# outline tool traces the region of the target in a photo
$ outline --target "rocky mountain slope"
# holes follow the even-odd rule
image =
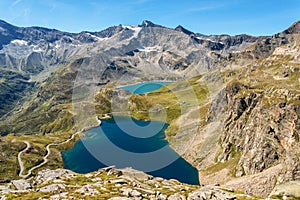
[[[197,67],[199,71],[205,71],[205,69],[212,67],[213,58],[211,58],[210,53],[215,50],[225,53],[230,49],[240,50],[262,39],[264,37],[254,37],[245,35],[235,36],[206,36],[188,33],[182,29],[172,29],[160,26],[148,21],[144,21],[140,26],[115,26],[99,32],[82,32],[78,34],[69,33],[37,27],[22,28],[16,27],[1,21],[0,25],[1,29],[1,35],[0,66],[4,68],[13,69],[27,73],[32,75],[41,73],[44,69],[54,68],[75,59],[94,56],[101,53],[106,54],[111,57],[117,56],[132,61],[129,63],[142,70],[147,70],[139,66],[149,63],[151,66],[169,73],[177,69],[176,65],[186,68],[192,64]],[[147,60],[143,59],[146,55],[151,61]]]
[[[259,54],[267,57],[251,64],[247,64],[238,69],[221,71],[223,86],[213,100],[208,113],[207,124],[199,130],[199,135],[189,153],[185,157],[199,167],[202,183],[218,183],[254,194],[265,196],[271,192],[275,185],[290,181],[299,180],[299,115],[299,96],[300,77],[299,70],[300,63],[299,56],[300,51],[299,44],[299,21],[287,30],[272,37],[271,42],[267,39],[260,42],[236,56],[241,57],[253,54],[260,48]],[[206,79],[214,79],[210,74]]]
[[[145,20],[140,26],[121,26],[111,27],[103,31],[92,33],[84,32],[77,34],[66,33],[37,27],[23,28],[15,27],[1,21],[1,41],[2,48],[0,52],[0,67],[10,71],[18,72],[31,77],[24,82],[30,85],[35,85],[36,93],[31,96],[31,101],[36,103],[20,113],[22,123],[27,120],[28,112],[32,112],[37,103],[49,98],[49,94],[46,98],[39,95],[52,90],[52,98],[55,94],[58,87],[69,91],[73,89],[72,82],[76,76],[78,69],[90,70],[96,69],[99,75],[96,85],[100,85],[118,80],[119,84],[135,81],[158,79],[175,80],[190,77],[214,68],[221,55],[227,55],[231,49],[239,50],[261,40],[261,37],[241,36],[229,36],[218,38],[216,42],[207,36],[198,37],[194,34],[188,34],[181,30],[166,28]],[[22,99],[22,94],[5,103],[6,110],[17,106]],[[36,126],[37,121],[43,122],[39,119],[33,123],[35,128],[28,127],[28,131],[40,132],[41,125]],[[1,133],[12,132],[27,132],[23,129],[7,130],[5,126]],[[65,101],[70,102],[70,92],[64,92]],[[64,77],[60,74],[65,70],[74,75]],[[53,80],[60,80],[55,83],[47,84]],[[55,105],[62,103],[55,99]],[[14,116],[10,121],[16,121],[16,117]],[[50,85],[57,89],[50,89]],[[45,108],[42,115],[46,114]],[[64,85],[66,81],[71,83]],[[42,91],[46,88],[42,85],[47,87],[46,91]],[[14,93],[19,91],[8,91]],[[47,106],[49,111],[51,106]]]
[[[172,80],[177,82],[170,86],[171,90],[165,88],[147,95],[133,95],[129,100],[135,118],[148,119],[148,115],[136,113],[140,110],[147,110],[157,103],[167,107],[169,128],[165,132],[170,145],[179,153],[186,147],[186,141],[193,141],[182,156],[200,170],[200,184],[217,184],[247,193],[265,197],[271,194],[297,196],[296,192],[288,194],[289,189],[295,188],[300,179],[299,116],[300,95],[299,91],[300,63],[300,22],[296,23],[286,30],[272,36],[255,37],[247,35],[230,36],[226,35],[207,36],[187,30],[181,26],[171,29],[146,21],[137,26],[115,26],[99,32],[68,33],[39,27],[19,28],[0,21],[0,102],[0,133],[7,136],[0,138],[2,152],[0,165],[3,169],[9,163],[6,174],[10,174],[8,180],[2,178],[2,182],[8,182],[17,176],[14,157],[22,147],[22,141],[29,141],[32,145],[30,151],[25,152],[25,167],[29,168],[40,163],[45,153],[45,146],[50,143],[59,143],[83,128],[95,124],[95,113],[100,116],[111,111],[111,101],[115,91],[121,99],[129,95],[116,89],[116,85],[152,80]],[[69,147],[70,144],[60,147],[55,147],[49,163],[42,167],[54,169],[63,165],[58,151]],[[73,94],[87,88],[95,90],[89,101]],[[185,104],[172,107],[178,100],[174,94],[184,94]],[[187,88],[192,88],[196,96],[186,95]],[[185,198],[198,199],[202,197],[191,197],[191,192],[183,194]],[[85,110],[84,116],[78,115],[77,106]],[[213,188],[214,194],[218,194],[219,188]],[[143,192],[136,190],[140,196],[136,198],[142,198]],[[118,195],[122,193],[120,189],[112,187],[117,191]],[[45,185],[37,185],[34,190],[41,188]],[[180,115],[180,109],[185,109],[184,114]],[[175,199],[181,199],[180,192]],[[65,184],[64,191],[69,192]],[[38,169],[32,174],[39,174]],[[165,198],[172,194],[167,192]],[[17,191],[14,197],[19,196]]]

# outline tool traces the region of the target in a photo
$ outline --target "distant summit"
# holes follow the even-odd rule
[[[158,25],[148,20],[144,20],[141,25],[138,26],[143,27],[162,27],[164,26]]]
[[[153,27],[157,25],[152,22],[147,20],[145,20],[143,21],[141,26],[144,27]]]
[[[179,25],[174,29],[177,31],[183,32],[184,33],[188,35],[190,35],[194,34],[194,33],[184,28],[183,26]]]

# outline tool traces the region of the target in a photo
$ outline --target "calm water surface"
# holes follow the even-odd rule
[[[173,82],[166,82],[152,81],[150,82],[145,82],[131,85],[120,87],[121,89],[126,90],[132,93],[137,94],[142,94],[156,90],[160,89],[163,86],[171,83]]]
[[[62,152],[63,161],[65,167],[79,173],[86,173],[98,170],[100,168],[114,165],[118,168],[131,167],[148,173],[152,175],[169,179],[173,178],[185,183],[194,184],[199,184],[198,177],[198,171],[169,147],[168,143],[164,138],[164,132],[168,125],[163,122],[157,121],[146,122],[141,120],[136,120],[129,117],[117,117],[107,120],[102,120],[101,126],[90,130],[76,143],[72,149]],[[140,94],[156,90],[171,82],[147,82],[121,87],[121,88],[136,94]]]

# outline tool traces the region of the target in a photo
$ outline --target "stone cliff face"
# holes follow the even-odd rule
[[[272,181],[266,183],[274,186],[280,183],[300,179],[299,144],[299,128],[300,120],[299,105],[291,104],[283,102],[273,105],[267,105],[263,102],[268,95],[267,92],[259,93],[251,93],[247,96],[241,98],[236,96],[231,90],[227,97],[228,102],[225,109],[226,109],[225,119],[220,141],[221,152],[217,159],[220,162],[224,162],[233,158],[238,154],[239,159],[237,163],[234,175],[238,177],[257,174],[262,172],[267,169],[280,165],[280,169],[276,174],[272,174]],[[239,188],[244,190],[247,189],[252,193],[257,193],[257,185],[248,186],[248,188]],[[280,93],[276,91],[276,95],[280,95]],[[291,94],[286,98],[292,98]],[[270,192],[266,190],[264,195]]]
[[[226,70],[221,73],[224,87],[212,100],[207,119],[207,125],[202,128],[206,130],[217,122],[221,122],[216,133],[209,133],[218,138],[212,145],[211,141],[200,137],[195,143],[194,149],[201,149],[191,157],[186,159],[192,159],[201,171],[200,180],[204,183],[216,182],[257,195],[266,196],[272,191],[275,185],[291,181],[300,180],[300,150],[299,145],[300,129],[299,72],[299,35],[295,34],[297,25],[295,23],[291,28],[280,34],[282,38],[274,36],[271,40],[278,41],[268,47],[270,53],[264,54],[268,56],[252,64],[236,70]],[[204,151],[205,147],[210,142],[211,147]],[[205,135],[202,129],[198,134]],[[208,80],[214,78],[207,76]],[[202,152],[202,157],[198,152]]]

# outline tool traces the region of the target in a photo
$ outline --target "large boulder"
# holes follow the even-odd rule
[[[17,190],[24,190],[31,189],[32,187],[31,183],[27,180],[21,179],[19,180],[13,180],[12,183],[15,187]]]

